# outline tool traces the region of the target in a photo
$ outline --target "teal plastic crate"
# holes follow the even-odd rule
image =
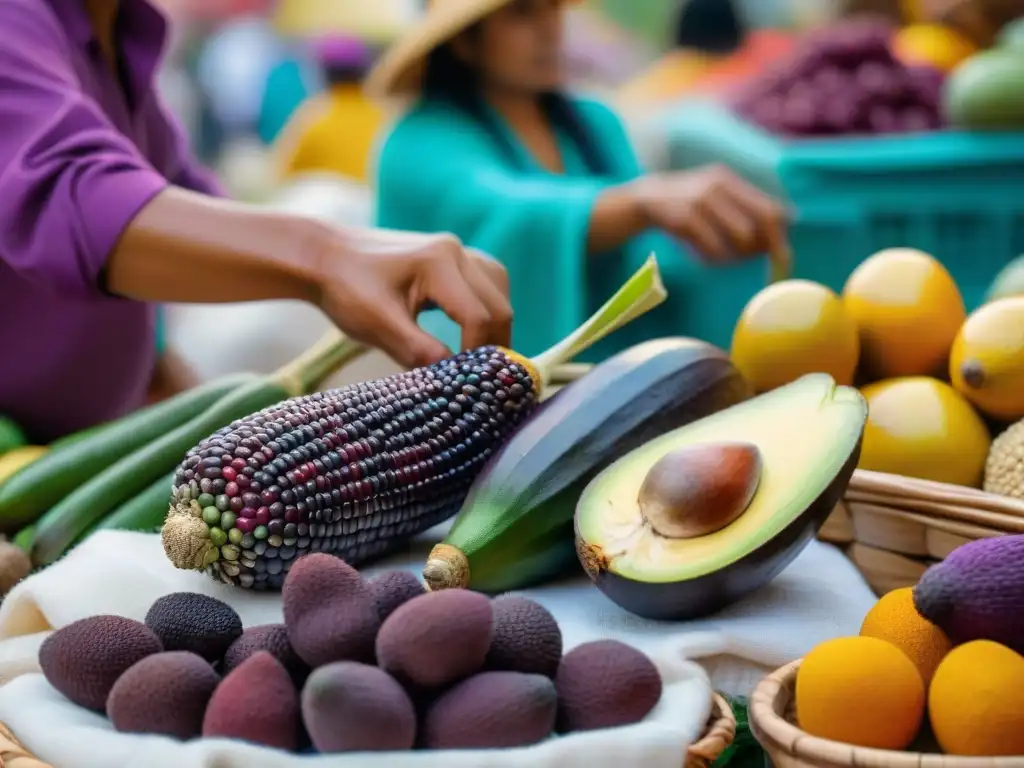
[[[760,187],[789,201],[795,213],[790,233],[794,252],[795,276],[817,281],[839,290],[858,263],[882,248],[902,246],[919,248],[939,258],[959,284],[969,309],[979,305],[991,280],[1006,263],[1024,251],[1024,134],[980,134],[949,131],[885,137],[786,140],[774,137],[737,117],[724,107],[709,103],[688,103],[666,117],[671,167],[681,169],[713,163],[724,163]],[[708,311],[716,318],[710,341],[727,344],[733,323],[747,300],[763,286],[764,270],[761,264],[736,268],[725,287],[715,272],[708,272]]]

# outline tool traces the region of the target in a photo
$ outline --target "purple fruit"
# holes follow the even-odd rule
[[[615,640],[602,640],[581,644],[566,654],[560,665],[555,682],[559,700],[558,731],[565,732],[611,728],[633,724],[641,721],[652,711],[661,698],[663,686],[658,670],[648,657],[637,649]]]
[[[798,135],[812,134],[817,131],[819,125],[817,104],[809,97],[799,93],[788,97],[783,107],[782,118],[782,123],[787,133]]]
[[[400,606],[413,598],[424,594],[426,590],[420,579],[413,572],[402,570],[392,570],[380,574],[369,580],[368,586],[373,595],[381,623]]]
[[[71,701],[83,707],[100,712],[104,711],[109,693],[119,677],[140,660],[163,650],[160,640],[149,627],[138,621],[115,615],[99,615],[76,621],[57,630],[47,637],[39,649],[39,662],[44,676],[53,687]]]
[[[410,697],[396,680],[378,667],[352,662],[336,662],[319,668],[311,674],[303,689],[301,703],[304,723],[314,746],[320,753],[409,750],[414,746],[416,731],[416,713]]]
[[[936,127],[936,120],[934,115],[926,109],[919,107],[908,107],[904,109],[899,117],[900,128],[905,132],[909,133],[930,131]]]
[[[428,749],[486,749],[523,747],[539,742],[551,735],[554,727],[557,709],[557,698],[553,682],[545,676],[508,672],[485,672],[469,678],[451,688],[430,705],[424,717],[421,738],[422,746]]]
[[[489,669],[544,675],[553,678],[557,672],[562,655],[563,646],[561,630],[555,618],[546,608],[534,601],[520,595],[506,594],[492,600],[493,616],[493,634],[489,651],[485,663]]]
[[[299,742],[300,711],[298,694],[286,669],[269,652],[261,651],[251,656],[222,680],[211,697],[204,716],[202,734],[204,738],[231,738],[285,750],[295,750]]]
[[[158,598],[146,614],[145,623],[160,639],[166,651],[187,651],[200,655],[211,663],[219,660],[228,648],[243,632],[242,622],[235,609],[218,599],[204,594],[187,592],[176,592]]]
[[[460,588],[422,594],[405,603],[392,613],[381,627],[376,639],[376,656],[380,667],[405,683],[424,688],[443,686],[475,673],[482,668],[491,643],[493,618],[491,602],[485,595]]]
[[[311,667],[344,660],[372,661],[375,637],[380,623],[374,596],[357,571],[337,557],[324,553],[312,553],[295,560],[286,578],[282,590],[284,621],[290,643],[300,658]]]
[[[868,96],[874,99],[879,99],[887,101],[897,99],[902,83],[894,75],[894,69],[876,61],[866,61],[855,70],[854,77],[855,86]]]
[[[310,669],[296,653],[288,639],[285,624],[270,624],[249,627],[242,634],[226,651],[222,660],[223,672],[226,674],[232,671],[251,656],[260,651],[267,651],[281,662],[298,686],[304,681]]]
[[[169,651],[148,656],[131,667],[120,676],[109,694],[106,705],[107,716],[118,732],[161,734],[185,740],[200,736],[206,707],[220,680],[210,663],[200,656],[190,651]]]
[[[1024,655],[1024,534],[983,539],[960,546],[942,562],[932,566],[920,579],[913,592],[915,606],[922,616],[940,628],[957,644],[984,639],[1002,644]]]
[[[871,107],[867,114],[867,123],[871,132],[878,134],[886,134],[895,132],[899,126],[899,122],[895,110],[888,106],[879,104]]]

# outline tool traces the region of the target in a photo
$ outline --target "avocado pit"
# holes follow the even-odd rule
[[[737,519],[747,509],[758,489],[762,470],[761,453],[755,444],[743,442],[718,442],[693,444],[670,451],[653,464],[639,489],[638,503],[641,516],[654,532],[666,538],[687,539],[708,535],[722,529]]]

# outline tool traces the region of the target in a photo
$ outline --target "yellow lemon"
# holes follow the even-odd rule
[[[859,358],[859,341],[857,328],[838,295],[827,287],[810,281],[794,279],[777,282],[761,291],[745,306],[734,331],[731,348],[732,361],[756,391],[763,392],[793,381],[808,373],[822,372],[830,374],[839,384],[848,385],[852,383]]]
[[[849,277],[843,289],[843,298],[847,309],[860,331],[861,361],[865,373],[873,379],[901,376],[936,375],[945,371],[951,346],[966,316],[962,295],[949,273],[937,260],[922,251],[905,248],[895,248],[878,252],[860,264]]]
[[[905,64],[931,66],[944,72],[948,72],[978,51],[977,46],[966,37],[948,26],[932,23],[920,23],[904,27],[894,37],[892,47],[897,58]]]
[[[999,299],[984,305],[970,315],[961,328],[952,347],[949,367],[950,379],[954,387],[983,412],[995,418],[1009,421],[1024,418],[1024,296]]]
[[[986,425],[968,402],[950,386],[936,379],[920,376],[899,378],[877,382],[861,389],[870,409],[863,437],[859,468],[973,487],[980,487],[991,438]]]

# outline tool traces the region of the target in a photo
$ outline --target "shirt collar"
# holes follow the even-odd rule
[[[146,0],[117,0],[120,4],[116,28],[116,36],[125,60],[133,100],[138,103],[145,92],[151,88],[156,71],[162,56],[168,33],[168,22],[162,11]],[[94,34],[83,0],[48,0],[73,43],[80,45],[90,55],[96,55]]]

